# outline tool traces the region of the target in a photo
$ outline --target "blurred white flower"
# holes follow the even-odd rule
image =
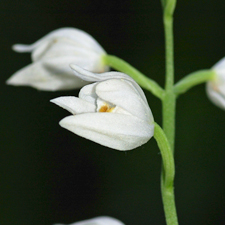
[[[154,120],[145,96],[142,90],[132,78],[125,74],[117,72],[110,72],[99,74],[95,74],[85,70],[75,65],[71,65],[71,67],[77,76],[87,81],[91,82],[95,81],[95,83],[84,86],[79,93],[79,98],[75,97],[59,97],[50,101],[67,110],[74,115],[66,117],[60,121],[60,125],[65,128],[76,134],[108,147],[119,150],[130,150],[144,144],[153,136],[154,130]]]
[[[7,80],[7,84],[18,86],[22,85],[25,86],[31,86],[40,90],[52,91],[74,89],[82,87],[87,83],[76,77],[70,69],[69,64],[73,63],[87,70],[99,73],[108,71],[108,67],[104,65],[101,59],[102,55],[107,54],[104,50],[96,41],[93,37],[81,30],[73,28],[62,28],[51,32],[33,44],[27,45],[17,44],[13,46],[13,50],[20,52],[32,52],[31,59],[32,57],[32,63],[18,71]]]
[[[217,106],[223,109],[225,109],[225,57],[218,62],[218,63],[213,66],[212,71],[213,69],[216,73],[214,80],[210,81],[207,82],[206,87],[207,94],[210,100]]]
[[[125,224],[118,220],[114,218],[106,216],[100,216],[102,217],[97,217],[95,218],[82,221],[73,223],[69,225],[125,225]],[[66,225],[64,224],[54,224],[57,225]]]

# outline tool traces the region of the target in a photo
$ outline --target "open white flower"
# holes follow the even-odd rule
[[[119,150],[130,150],[144,144],[153,136],[154,130],[154,120],[145,96],[142,90],[134,80],[125,74],[117,72],[110,72],[99,74],[95,74],[85,70],[75,65],[71,65],[72,68],[77,76],[87,81],[98,81],[94,83],[84,86],[79,93],[79,98],[70,96],[71,97],[61,97],[51,100],[51,101],[72,113],[74,115],[66,117],[60,121],[60,125],[65,128],[76,134],[108,147]]]
[[[102,217],[97,217],[95,218],[82,221],[73,223],[69,225],[123,225],[125,224],[120,221],[114,218],[106,216],[100,216]],[[66,225],[64,224],[54,224],[57,225]]]
[[[214,80],[207,82],[206,87],[207,94],[210,100],[217,106],[223,109],[225,109],[225,57],[218,62],[218,63],[214,65],[212,69],[216,72],[216,75]]]
[[[73,63],[87,70],[98,73],[108,71],[108,67],[104,65],[101,59],[102,55],[106,54],[103,48],[88,34],[78,29],[72,28],[62,28],[51,32],[33,44],[27,45],[17,44],[13,46],[13,49],[18,52],[32,52],[32,63],[18,71],[7,80],[7,84],[19,86],[22,85],[31,86],[40,90],[54,91],[59,90],[65,90],[79,88],[83,86],[87,83],[75,76],[69,67],[69,64]]]

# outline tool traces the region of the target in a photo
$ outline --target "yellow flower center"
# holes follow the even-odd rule
[[[106,104],[102,106],[101,107],[99,110],[99,112],[112,112],[113,111],[115,107],[110,107],[110,106]]]

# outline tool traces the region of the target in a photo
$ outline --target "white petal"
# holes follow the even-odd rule
[[[42,62],[36,62],[25,67],[18,71],[9,78],[6,83],[11,85],[20,86],[30,86],[35,88],[39,90],[53,91],[58,90],[65,90],[77,88],[82,86],[85,84],[82,80],[75,78],[77,77],[68,76],[67,74],[63,74],[59,72],[58,74],[51,71],[44,67]]]
[[[120,79],[126,79],[131,81],[135,81],[132,78],[125,74],[117,72],[112,72],[97,74],[86,70],[82,68],[75,64],[70,64],[70,66],[74,72],[77,77],[79,77],[84,80],[92,82],[101,81],[102,81],[115,78]]]
[[[214,65],[212,69],[215,71],[217,76],[216,75],[215,79],[206,83],[206,91],[209,98],[215,105],[223,109],[225,109],[225,57],[219,61],[219,62]]]
[[[45,39],[53,39],[56,37],[65,37],[71,39],[76,42],[88,48],[90,48],[98,52],[99,53],[105,53],[104,49],[103,49],[93,37],[87,33],[81,30],[74,28],[60,28],[60,29],[50,32],[49,34],[45,36],[41,39],[38,41],[40,42]]]
[[[17,44],[16,44],[12,46],[12,49],[17,52],[23,52],[21,53],[26,52],[31,52],[34,48],[34,46],[32,45]]]
[[[60,97],[50,100],[50,101],[63,108],[67,110],[73,114],[77,114],[91,112],[95,112],[96,108],[96,106],[88,102],[78,98],[71,96],[67,96],[69,97]]]
[[[206,92],[210,100],[217,106],[225,110],[225,95],[221,95],[223,94],[217,90],[214,90],[213,85],[211,82],[208,82],[206,85]]]
[[[96,71],[96,70],[100,71],[104,70],[105,66],[100,63],[98,58],[93,58],[78,56],[70,56],[62,55],[61,57],[57,57],[45,59],[43,61],[44,65],[50,69],[56,71],[61,71],[59,72],[70,74],[70,76],[76,77],[71,69],[70,70],[69,64],[72,62],[85,68],[92,71]],[[87,84],[89,82],[84,82],[84,84]],[[78,79],[80,80],[81,79],[77,77],[77,79]]]
[[[49,49],[49,51],[54,53],[54,55],[62,55],[63,52],[63,55],[78,55],[85,56],[87,57],[91,55],[95,56],[99,56],[99,53],[94,51],[92,48],[89,48],[85,46],[83,46],[76,42],[71,39],[63,37],[58,37],[56,38],[51,40],[51,45]],[[102,52],[101,54],[103,54]]]
[[[92,219],[84,220],[85,221],[76,222],[70,225],[125,225],[125,224],[118,220],[114,218],[106,216],[100,216],[102,217],[97,217]],[[57,225],[64,225],[62,224],[54,224]]]
[[[139,93],[143,100],[144,101],[147,103],[146,97],[145,96],[142,90],[136,82],[129,76],[123,73],[117,72],[108,72],[97,74],[86,70],[74,64],[71,64],[70,66],[73,70],[76,76],[79,77],[84,80],[91,82],[102,81],[112,79],[124,79],[130,81],[134,85],[136,89]]]
[[[75,116],[70,116],[66,117],[60,121],[60,125],[65,128],[78,135],[88,139],[105,146],[115,149],[124,151],[133,149],[145,143],[153,136],[154,130],[154,126],[140,120],[135,117],[122,114],[108,113],[88,113],[84,114],[80,114]]]
[[[91,57],[98,57],[99,59],[99,53],[95,52],[92,48],[87,48],[72,40],[64,37],[56,37],[56,38],[48,40],[42,42],[42,44],[35,48],[33,52],[32,53],[32,60],[34,61],[39,60],[45,58],[61,56],[81,56],[90,58]]]
[[[218,78],[218,79],[223,80],[224,83],[225,77],[225,66],[224,68],[216,69],[213,70],[216,71]]]
[[[35,61],[33,62],[40,60],[42,60],[40,59],[44,57],[42,56],[46,54],[45,53],[49,50],[49,48],[52,46],[53,42],[48,40],[46,40],[42,42],[40,46],[39,44],[36,48],[34,48],[31,55],[32,61]]]
[[[212,67],[213,69],[218,70],[223,69],[224,71],[225,67],[225,57],[223,58]]]
[[[146,121],[150,123],[153,123],[153,116],[149,107],[139,94],[139,93],[133,85],[133,82],[127,81],[128,80],[114,79],[110,79],[112,80],[103,81],[96,85],[96,93],[100,98],[109,102],[114,105],[118,106],[140,119]]]
[[[98,83],[92,83],[94,84],[90,84],[85,86],[80,90],[79,94],[79,98],[80,98],[93,104],[96,105],[96,101],[97,97],[95,90],[95,88],[97,84]]]
[[[109,71],[108,67],[104,65],[101,59],[102,54],[106,54],[100,45],[88,34],[80,30],[73,28],[63,28],[54,31],[45,36],[31,45],[18,44],[13,46],[13,50],[20,52],[32,52],[32,61],[35,62],[19,71],[7,81],[8,84],[17,85],[28,85],[36,88],[40,90],[49,90],[53,91],[58,90],[65,90],[79,88],[88,83],[75,76],[68,65],[73,63],[90,71],[99,72]]]
[[[45,42],[51,41],[52,39],[60,37],[66,37],[73,40],[81,45],[86,46],[84,47],[90,48],[99,53],[100,54],[104,53],[105,55],[105,51],[104,50],[92,36],[85,32],[81,30],[73,28],[62,28],[55,30],[46,35],[34,43],[30,45],[17,44],[13,47],[15,51],[22,52],[29,52],[33,50],[41,45]]]

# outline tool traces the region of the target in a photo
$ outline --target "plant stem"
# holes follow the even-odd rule
[[[171,147],[171,151],[174,153],[175,132],[175,114],[176,100],[176,96],[173,92],[169,91],[166,91],[165,96],[162,103],[163,103],[163,126],[164,132],[165,132]]]
[[[199,84],[215,79],[216,75],[216,72],[213,70],[201,70],[192,73],[186,76],[177,83],[176,84],[174,87],[174,91],[177,96],[184,93],[190,89],[191,88]]]
[[[166,75],[165,90],[165,94],[162,104],[163,102],[163,128],[166,135],[170,143],[172,152],[174,152],[174,148],[175,128],[175,115],[176,99],[176,95],[175,95],[173,86],[174,84],[174,58],[173,51],[174,53],[173,44],[173,20],[172,16],[164,15],[165,40],[166,62]]]
[[[167,0],[164,9],[164,13],[163,17],[165,37],[165,51],[166,71],[165,90],[164,97],[162,101],[163,115],[163,129],[168,140],[170,147],[171,154],[173,155],[174,151],[175,133],[175,120],[176,100],[176,96],[174,92],[174,62],[173,29],[173,13],[175,8],[176,2],[175,0]],[[172,184],[168,186],[165,179],[167,177],[164,175],[167,171],[163,167],[161,178],[161,190],[164,209],[166,221],[167,225],[178,225],[177,213],[176,212],[175,200],[173,184],[173,179]]]
[[[164,209],[167,225],[178,225],[178,223],[176,211],[174,193],[173,184],[175,172],[174,165],[174,159],[173,154],[171,150],[170,145],[166,136],[164,132],[159,125],[155,123],[154,136],[156,140],[160,150],[162,158],[163,165],[161,179],[161,187],[163,203]]]
[[[164,184],[163,177],[163,173],[162,171],[161,184],[161,190],[163,202],[164,210],[166,218],[166,221],[167,225],[178,225],[178,220],[176,210],[175,199],[174,194],[174,190],[173,186],[169,187],[166,187]]]
[[[164,186],[169,187],[173,186],[174,177],[175,173],[174,158],[171,150],[170,145],[166,136],[164,132],[160,126],[156,123],[154,123],[154,138],[156,139],[162,158],[164,175],[163,173]]]

